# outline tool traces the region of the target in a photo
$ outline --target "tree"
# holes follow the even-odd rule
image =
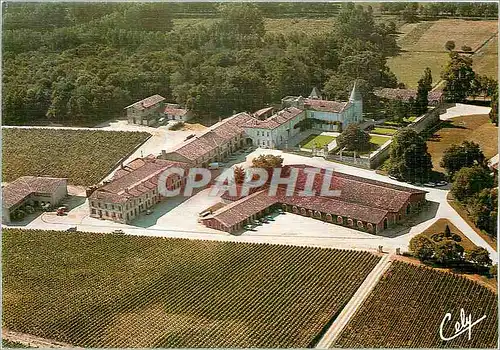
[[[422,261],[427,261],[433,258],[434,254],[435,244],[428,238],[422,235],[417,235],[410,240],[409,248],[413,255],[418,258]]]
[[[244,182],[246,174],[244,169],[240,166],[236,166],[234,169],[234,179],[236,184],[241,184]]]
[[[453,51],[455,48],[455,42],[452,40],[450,40],[445,43],[445,49],[448,51]]]
[[[349,151],[355,151],[360,152],[369,150],[371,146],[370,143],[370,137],[369,133],[363,130],[356,124],[350,124],[336,139],[337,144],[340,148],[344,148]]]
[[[477,165],[472,167],[465,167],[459,170],[455,175],[451,188],[451,192],[456,199],[462,202],[465,202],[471,199],[473,195],[480,192],[484,189],[493,187],[493,178],[488,170],[483,167]]]
[[[446,240],[437,244],[436,244],[434,252],[435,253],[434,257],[436,261],[442,264],[448,265],[448,264],[457,262],[463,260],[464,249],[461,245],[454,241],[450,240]]]
[[[497,188],[487,188],[476,194],[468,202],[467,209],[473,221],[478,228],[484,231],[492,237],[496,237],[497,231],[498,192]]]
[[[421,115],[427,112],[428,104],[428,94],[432,88],[432,74],[431,69],[426,67],[422,76],[418,82],[418,86],[414,109],[417,116]]]
[[[405,102],[400,99],[395,99],[387,102],[387,112],[391,119],[391,120],[396,121],[400,123],[403,122],[404,118],[409,117],[412,113],[412,102]]]
[[[497,279],[495,278],[497,278],[498,270],[498,266],[497,264],[490,266],[489,273],[490,277]]]
[[[479,145],[471,141],[463,141],[461,145],[457,145],[453,144],[444,152],[443,157],[440,163],[441,167],[446,169],[447,173],[452,176],[459,170],[464,167],[470,167],[474,165],[484,165],[485,157]]]
[[[442,77],[445,81],[444,94],[446,99],[450,102],[464,102],[470,92],[475,76],[472,66],[472,59],[461,55],[456,52],[450,52],[450,60],[442,73]]]
[[[490,119],[492,122],[498,126],[499,125],[498,118],[498,88],[496,87],[491,97],[491,110],[489,114]]]
[[[252,160],[252,163],[253,167],[268,169],[280,168],[283,167],[283,160],[284,160],[281,156],[277,156],[270,154],[266,154],[268,155],[260,155]]]
[[[432,169],[432,164],[431,157],[427,150],[427,146],[424,139],[413,129],[405,128],[399,131],[394,135],[390,150],[390,159],[389,174],[398,178],[410,181],[427,181]]]
[[[465,252],[465,259],[468,261],[473,263],[477,265],[486,267],[491,266],[492,262],[488,252],[485,248],[481,247],[476,247],[471,250]]]

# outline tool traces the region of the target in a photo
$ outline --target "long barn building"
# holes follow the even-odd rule
[[[286,195],[285,188],[279,188],[275,196],[269,196],[267,185],[243,198],[235,198],[224,194],[223,199],[230,203],[202,220],[203,224],[211,228],[232,233],[241,230],[243,226],[269,213],[272,209],[281,208],[286,211],[375,234],[397,224],[421,211],[426,202],[426,191],[381,182],[341,173],[334,173],[329,188],[340,191],[340,195],[334,197],[322,196],[320,190],[324,175],[324,169],[316,176],[313,188],[315,193],[311,196],[302,196],[298,193],[304,190],[307,176],[304,170],[309,166],[301,165],[291,165],[299,170],[298,181],[293,195]]]

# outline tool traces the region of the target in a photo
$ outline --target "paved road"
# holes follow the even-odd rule
[[[362,304],[367,298],[377,283],[389,267],[392,262],[389,255],[384,255],[380,261],[370,273],[341,312],[327,331],[318,343],[316,347],[318,349],[325,349],[332,348],[335,341],[341,333],[344,328]]]

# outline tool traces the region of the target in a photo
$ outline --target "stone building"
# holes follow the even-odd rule
[[[231,202],[201,220],[208,227],[232,233],[242,229],[244,225],[267,214],[274,208],[281,208],[286,211],[363,231],[374,234],[380,233],[384,230],[404,221],[422,210],[426,202],[425,196],[427,192],[419,190],[372,180],[341,173],[334,173],[329,188],[340,191],[340,195],[333,197],[323,196],[320,191],[324,175],[324,169],[320,169],[320,174],[316,175],[313,186],[313,196],[302,196],[298,193],[304,189],[307,179],[304,169],[311,167],[303,165],[290,165],[299,170],[298,181],[293,195],[286,195],[285,188],[280,188],[274,196],[269,196],[267,185],[243,198],[233,198],[225,194],[222,199]]]
[[[93,191],[89,198],[89,204],[90,216],[96,218],[109,220],[122,223],[128,223],[133,220],[165,198],[159,192],[158,182],[162,173],[169,168],[176,167],[187,169],[188,164],[158,159],[150,156],[145,158],[138,158],[116,171],[111,181],[104,184]],[[177,175],[171,175],[166,180],[166,188],[170,190],[182,187],[185,183],[185,177],[181,177]]]
[[[349,100],[344,102],[324,100],[315,87],[308,98],[301,97],[289,96],[282,99],[282,107],[294,107],[305,110],[305,117],[312,119],[312,123],[314,128],[326,131],[336,131],[340,132],[350,124],[363,122],[363,104],[362,97],[355,83],[350,95]]]
[[[128,124],[135,124],[140,125],[151,126],[156,125],[161,117],[163,117],[164,111],[164,100],[166,99],[159,95],[154,95],[149,97],[135,103],[124,108],[126,110],[127,116]]]
[[[43,177],[23,176],[8,184],[2,188],[2,223],[7,224],[11,222],[11,215],[17,210],[24,210],[27,205],[31,206],[34,208],[49,204],[52,208],[60,204],[67,195],[67,179],[63,178]]]
[[[168,120],[172,120],[185,122],[190,120],[193,116],[192,112],[184,108],[179,107],[181,105],[169,103],[165,105],[164,114],[166,119]]]

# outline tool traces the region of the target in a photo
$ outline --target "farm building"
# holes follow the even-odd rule
[[[243,125],[249,120],[253,118],[249,113],[239,113],[223,120],[215,124],[199,135],[183,142],[170,151],[164,150],[159,158],[188,163],[194,166],[201,166],[206,167],[209,163],[223,161],[237,150],[250,144],[252,141],[245,136]]]
[[[425,191],[394,185],[340,173],[334,173],[329,188],[340,191],[340,195],[334,197],[321,195],[320,191],[325,171],[320,168],[320,173],[315,176],[313,187],[313,195],[305,196],[298,194],[305,189],[307,177],[305,169],[310,167],[303,165],[294,165],[289,166],[298,169],[298,180],[293,195],[287,195],[285,188],[279,188],[275,196],[269,196],[267,184],[259,190],[243,198],[233,198],[224,194],[223,199],[232,202],[201,220],[206,226],[228,232],[234,232],[240,230],[246,224],[269,213],[274,208],[281,208],[286,211],[376,234],[402,221],[420,211],[426,202]]]
[[[416,99],[417,94],[417,90],[407,89],[383,88],[378,90],[374,91],[374,95],[386,100],[400,100],[407,103],[411,101]],[[444,96],[442,91],[432,91],[428,93],[428,102],[430,106],[436,106],[440,104],[444,100]]]
[[[90,216],[96,218],[109,220],[122,223],[127,223],[131,221],[163,199],[158,190],[158,182],[162,173],[169,168],[174,167],[187,168],[187,164],[158,159],[150,157],[136,159],[118,169],[110,181],[95,189],[89,197],[89,204]],[[173,174],[166,179],[166,188],[172,190],[180,187],[184,185],[185,179]]]
[[[12,216],[17,210],[24,210],[28,206],[35,208],[48,204],[53,207],[61,203],[67,195],[67,179],[63,178],[43,177],[23,176],[10,183],[2,188],[2,223],[7,224],[11,222]]]
[[[179,107],[181,105],[169,103],[165,105],[164,114],[166,119],[169,120],[183,121],[184,122],[189,121],[193,116],[192,112],[184,108]]]
[[[149,97],[135,103],[124,108],[126,110],[127,116],[128,124],[136,124],[140,125],[151,126],[157,124],[159,120],[163,115],[163,103],[165,98],[159,95],[154,95]]]

